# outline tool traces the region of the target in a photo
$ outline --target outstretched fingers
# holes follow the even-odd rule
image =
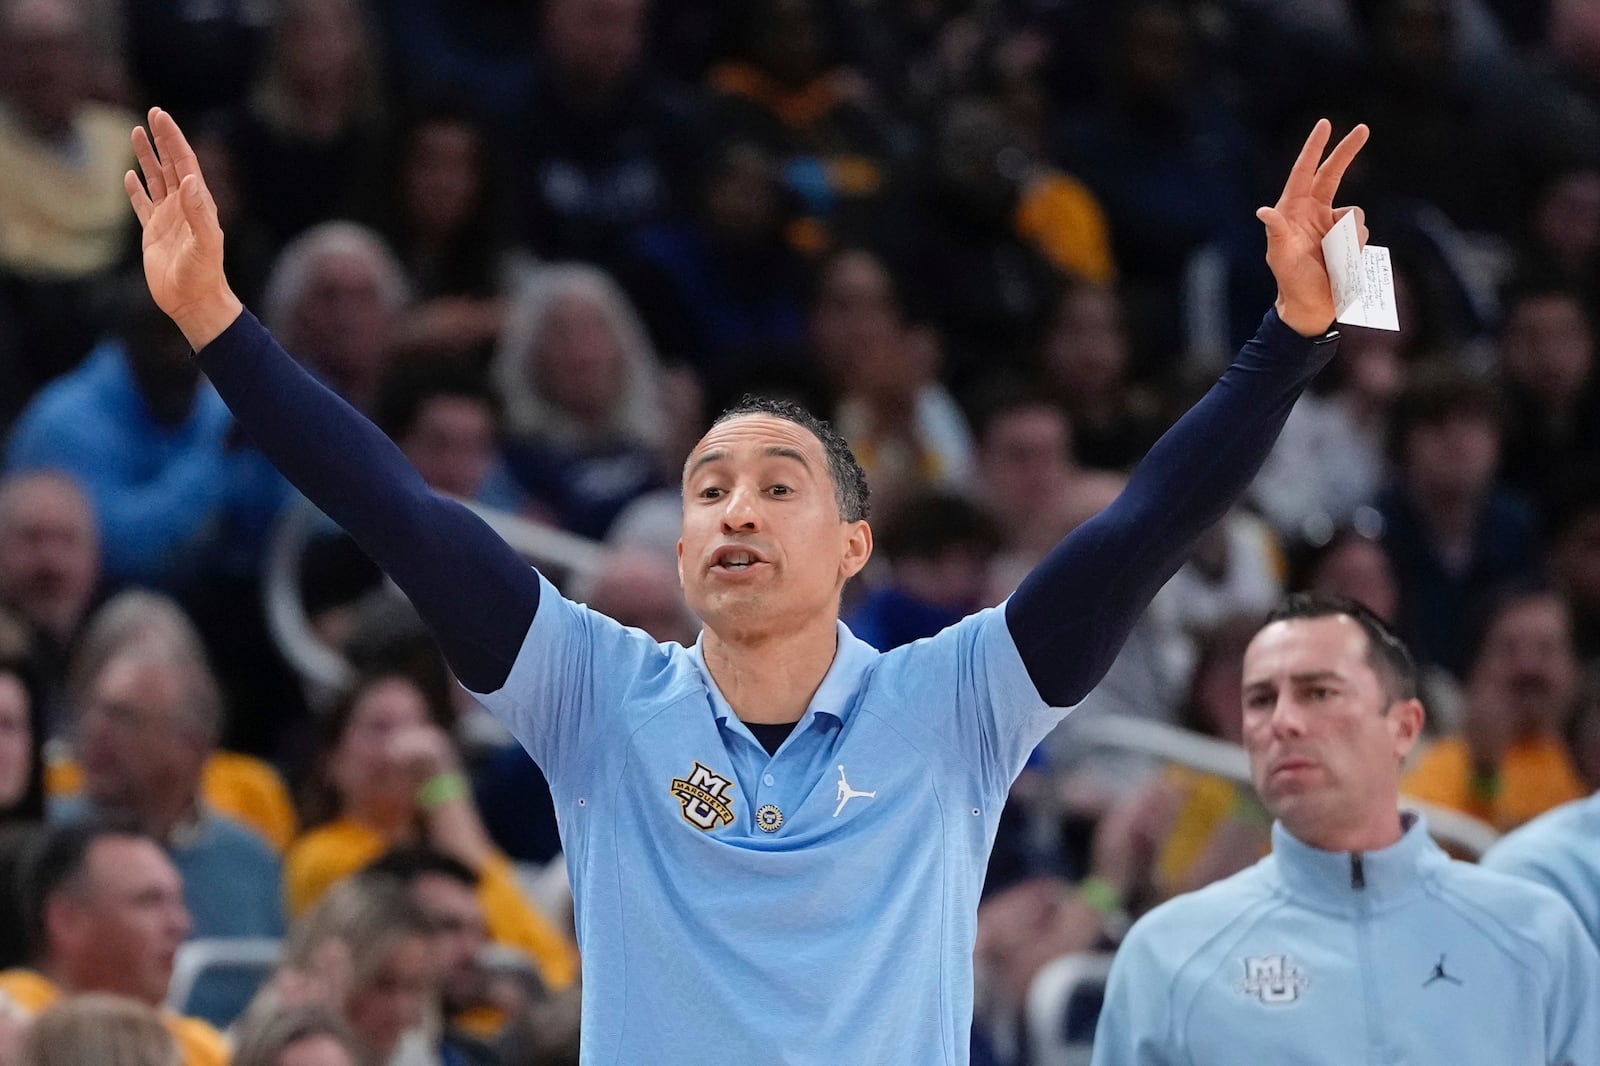
[[[141,126],[133,128],[132,137],[132,146],[150,198],[153,203],[159,203],[164,200],[169,190],[156,151],[145,128]]]
[[[1368,139],[1371,130],[1364,124],[1358,124],[1337,144],[1329,156],[1316,171],[1311,191],[1314,196],[1331,206],[1334,197],[1346,171]]]
[[[1331,134],[1331,123],[1326,119],[1319,119],[1310,133],[1289,173],[1283,192],[1282,199],[1287,200],[1310,194],[1318,172],[1318,165]]]
[[[171,167],[166,171],[170,188],[176,189],[178,183],[192,175],[201,179],[200,166],[196,154],[172,116],[160,108],[152,108],[149,117],[150,127],[164,167]]]
[[[124,184],[131,205],[142,228],[146,225],[153,210],[154,206],[148,193],[139,177],[132,169],[125,173]]]

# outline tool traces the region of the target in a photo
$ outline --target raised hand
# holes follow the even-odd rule
[[[194,349],[202,348],[229,326],[243,308],[229,287],[223,271],[223,237],[214,201],[205,184],[196,155],[173,118],[158,107],[150,109],[149,128],[135,127],[131,139],[144,181],[131,169],[124,177],[125,189],[143,230],[142,249],[146,280],[155,303],[173,319]]]
[[[1265,224],[1268,242],[1267,260],[1279,288],[1276,306],[1280,319],[1304,336],[1319,336],[1335,321],[1335,308],[1320,241],[1345,214],[1355,210],[1362,245],[1368,235],[1360,208],[1334,209],[1333,202],[1343,175],[1370,135],[1366,125],[1356,125],[1323,161],[1322,156],[1331,136],[1331,125],[1325,118],[1317,122],[1295,162],[1276,206],[1258,208],[1257,217]]]

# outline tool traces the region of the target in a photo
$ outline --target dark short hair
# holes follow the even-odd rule
[[[1410,381],[1397,400],[1392,414],[1389,441],[1390,457],[1395,460],[1403,460],[1411,433],[1420,426],[1437,426],[1459,416],[1478,416],[1498,430],[1504,425],[1504,409],[1496,389],[1492,384],[1455,367],[1435,365],[1416,369],[1410,376]]]
[[[1304,592],[1290,595],[1266,617],[1263,627],[1281,621],[1342,616],[1349,617],[1359,625],[1367,637],[1367,661],[1378,676],[1391,700],[1407,700],[1418,696],[1417,666],[1413,655],[1395,630],[1364,605],[1350,598],[1323,593]]]
[[[87,821],[48,827],[25,851],[17,876],[17,887],[28,952],[34,962],[42,961],[48,950],[45,914],[50,901],[66,889],[76,888],[86,870],[90,852],[97,843],[108,838],[131,838],[148,840],[155,845],[154,838],[128,824],[111,819],[94,819]]]
[[[941,492],[913,497],[891,511],[884,524],[878,544],[889,559],[935,559],[948,549],[970,548],[986,556],[995,554],[1001,546],[999,530],[987,513],[962,497]]]
[[[409,845],[392,849],[364,868],[363,874],[391,877],[409,885],[418,878],[427,875],[439,875],[475,890],[480,882],[479,874],[459,859],[428,845]]]
[[[501,404],[484,374],[471,364],[449,359],[415,358],[397,362],[386,372],[380,383],[374,407],[374,421],[392,440],[398,440],[412,431],[428,403],[440,397],[461,398],[480,404],[497,425],[501,417]]]
[[[870,490],[866,475],[849,444],[829,423],[793,401],[748,395],[723,411],[713,422],[713,427],[739,417],[761,415],[781,419],[799,426],[814,435],[822,445],[825,452],[841,519],[849,522],[866,520],[870,514]]]

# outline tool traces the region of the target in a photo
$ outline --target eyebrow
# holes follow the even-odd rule
[[[792,459],[808,470],[810,466],[809,460],[801,450],[786,445],[769,445],[763,449],[762,454],[766,457]],[[724,449],[714,449],[703,454],[691,463],[685,473],[686,478],[704,466],[728,459],[728,452]]]
[[[1345,681],[1344,676],[1337,671],[1330,669],[1320,670],[1291,674],[1289,679],[1292,684],[1302,685],[1322,681]],[[1252,681],[1246,681],[1243,687],[1247,690],[1271,687],[1275,684],[1272,679],[1257,679]]]

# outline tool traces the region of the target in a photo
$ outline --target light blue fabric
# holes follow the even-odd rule
[[[1544,887],[1452,860],[1431,841],[1421,820],[1410,817],[1404,837],[1390,848],[1357,856],[1311,849],[1276,824],[1273,854],[1238,875],[1167,903],[1135,923],[1113,964],[1095,1041],[1094,1066],[1294,1063],[1300,1066],[1363,1063],[1464,1066],[1600,1063],[1600,956],[1563,900]]]
[[[984,611],[933,637],[881,655],[840,625],[837,657],[804,716],[776,755],[769,757],[723,700],[696,649],[662,644],[569,601],[542,579],[538,613],[505,686],[480,698],[508,725],[547,773],[561,826],[584,956],[583,1063],[919,1064],[963,1064],[968,1061],[976,907],[987,858],[1008,788],[1039,739],[1065,713],[1043,705],[1020,659],[1000,609]]]
[[[1482,859],[1483,866],[1546,884],[1560,894],[1572,905],[1594,941],[1600,945],[1600,792],[1586,799],[1567,803],[1544,814],[1501,839]]]
[[[87,491],[98,517],[106,576],[115,584],[138,583],[172,588],[201,568],[223,566],[236,573],[252,573],[261,546],[288,490],[280,476],[253,450],[226,447],[233,419],[212,385],[200,379],[190,416],[174,427],[154,422],[135,383],[120,340],[101,342],[77,369],[44,387],[20,416],[5,453],[7,473],[51,468],[71,474]]]

